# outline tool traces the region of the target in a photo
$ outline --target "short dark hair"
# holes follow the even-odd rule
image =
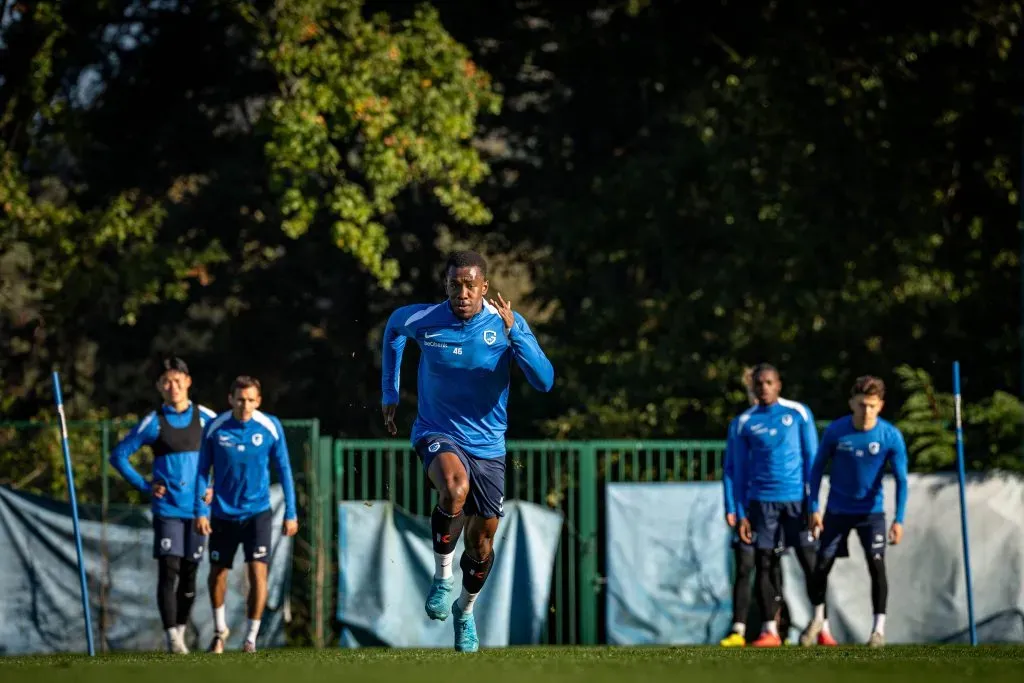
[[[237,391],[252,387],[255,387],[260,395],[262,395],[261,385],[258,379],[245,375],[241,375],[236,377],[231,386],[230,394],[233,396]]]
[[[877,377],[869,375],[865,375],[857,378],[851,390],[851,397],[859,395],[874,396],[884,400],[885,394],[885,384],[883,380]]]
[[[755,381],[758,376],[763,373],[768,372],[774,373],[778,378],[780,375],[776,367],[769,363],[760,363],[755,365],[751,374],[751,380]]]
[[[476,251],[468,250],[453,251],[449,256],[445,268],[445,277],[453,269],[472,267],[476,267],[480,269],[481,276],[486,279],[487,275],[487,264],[486,259]]]
[[[176,356],[170,356],[162,359],[159,363],[159,371],[157,377],[160,378],[167,372],[174,371],[180,372],[186,375],[190,374],[188,367],[184,360]]]

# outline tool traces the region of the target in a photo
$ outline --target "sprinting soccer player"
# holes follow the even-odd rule
[[[753,544],[743,541],[738,534],[732,465],[735,447],[733,443],[736,428],[742,416],[737,416],[729,422],[723,463],[723,491],[727,525],[735,531],[732,545],[736,570],[733,587],[733,622],[730,633],[719,642],[722,647],[742,647],[746,645],[746,623],[749,613],[751,589],[751,576],[755,574],[755,554]],[[789,614],[783,593],[781,563],[775,563],[776,573],[772,578],[776,593],[780,598],[781,603],[777,617],[780,634],[788,633]],[[747,368],[744,372],[742,380],[747,393],[748,403],[752,406],[756,405],[756,398],[753,392],[753,368]],[[755,585],[760,583],[757,577]]]
[[[208,652],[222,654],[229,632],[226,621],[225,603],[228,574],[238,547],[242,544],[249,582],[247,609],[248,622],[243,652],[256,652],[256,642],[267,597],[268,564],[270,559],[272,512],[269,488],[270,478],[269,466],[272,461],[279,475],[285,498],[284,536],[294,536],[298,530],[295,492],[284,430],[277,417],[258,411],[261,400],[261,385],[256,378],[241,376],[234,380],[228,399],[233,409],[213,419],[204,433],[199,456],[197,486],[205,487],[212,466],[214,496],[211,508],[200,496],[194,499],[197,531],[209,537],[211,567],[208,581],[215,631]]]
[[[554,370],[524,318],[498,294],[498,301],[484,301],[489,289],[486,260],[474,251],[457,251],[449,257],[444,275],[448,300],[438,304],[412,304],[397,309],[389,318],[383,340],[382,381],[382,411],[386,427],[392,436],[398,432],[394,421],[399,395],[400,365],[407,338],[415,341],[421,349],[418,373],[418,411],[410,439],[440,500],[431,515],[432,542],[436,568],[424,607],[429,618],[442,621],[448,618],[453,579],[452,565],[460,534],[466,529],[465,549],[459,562],[463,573],[461,596],[452,604],[456,651],[473,652],[480,648],[472,609],[494,561],[493,540],[503,513],[508,395],[512,359],[516,361],[531,386],[544,393],[552,389]]]
[[[163,401],[160,407],[146,415],[113,449],[109,457],[110,464],[135,488],[151,497],[154,537],[153,556],[158,562],[157,602],[169,652],[185,654],[189,652],[184,637],[195,595],[196,577],[204,549],[204,539],[193,530],[193,506],[199,450],[203,426],[216,415],[212,410],[192,403],[188,397],[192,381],[186,363],[179,357],[163,359],[156,387]],[[150,446],[154,457],[152,478],[149,482],[133,467],[129,458],[145,445]],[[213,495],[205,486],[200,491],[207,500]]]
[[[740,537],[744,542],[753,544],[758,575],[758,596],[764,620],[760,636],[751,644],[756,647],[775,647],[783,645],[776,616],[782,596],[777,591],[772,578],[780,570],[777,566],[781,561],[780,548],[792,544],[808,583],[811,578],[815,557],[815,538],[807,529],[805,512],[811,465],[819,444],[812,412],[806,405],[780,397],[781,383],[778,371],[770,364],[760,364],[754,368],[753,381],[757,405],[739,416],[734,438],[735,456],[733,463],[734,490]]]
[[[874,648],[884,645],[884,629],[888,588],[884,559],[886,543],[883,478],[887,463],[892,469],[896,485],[896,516],[888,532],[888,541],[895,546],[901,541],[907,498],[907,455],[904,437],[898,428],[879,416],[884,404],[885,386],[881,379],[871,376],[863,376],[857,379],[851,391],[850,407],[853,413],[831,423],[824,432],[820,449],[812,469],[810,495],[812,529],[820,535],[820,548],[811,585],[811,602],[815,610],[814,618],[801,637],[801,644],[810,644],[820,633],[828,634],[828,622],[825,615],[825,602],[828,576],[837,556],[848,556],[847,541],[850,531],[856,531],[865,554],[870,574],[874,621],[868,644]],[[818,511],[818,496],[825,467],[831,461],[830,484],[824,519]]]

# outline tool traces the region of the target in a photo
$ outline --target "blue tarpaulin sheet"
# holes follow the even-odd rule
[[[732,608],[731,532],[725,523],[720,482],[692,483],[627,483],[607,485],[606,508],[607,641],[611,644],[714,644],[729,630]],[[903,543],[885,550],[889,590],[885,637],[888,643],[949,643],[969,640],[960,517],[959,490],[954,474],[911,474]],[[1016,474],[986,473],[969,476],[966,489],[977,634],[980,642],[1022,642],[1024,631],[1024,480]],[[850,557],[837,561],[830,575],[827,593],[831,630],[840,643],[865,643],[873,623],[869,571],[855,533],[849,539]],[[794,639],[811,617],[804,576],[791,550],[783,558],[784,591],[794,625],[789,635]],[[887,520],[892,521],[895,502],[894,482],[889,476],[884,482]],[[827,503],[828,477],[824,479],[819,503]],[[758,632],[760,624],[750,624],[747,632]]]
[[[353,501],[339,504],[339,579],[337,617],[342,626],[341,647],[389,646],[396,647],[453,647],[452,617],[443,622],[429,620],[424,611],[424,602],[434,571],[429,518],[414,516],[384,501]],[[474,608],[481,647],[539,643],[548,614],[551,579],[563,521],[562,512],[525,502],[509,501],[504,504],[505,513],[494,541],[495,562]],[[452,599],[457,597],[461,587],[460,546],[453,569],[455,581]]]

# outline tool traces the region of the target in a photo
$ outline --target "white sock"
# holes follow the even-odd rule
[[[775,620],[765,621],[762,628],[762,632],[766,632],[778,636],[777,622]]]
[[[874,614],[874,622],[872,631],[880,634],[884,634],[885,614]]]
[[[248,629],[246,641],[254,643],[256,642],[257,635],[260,627],[261,621],[260,619],[248,619]]]
[[[224,605],[214,608],[214,615],[215,629],[216,633],[223,633],[227,631],[226,614],[226,609]]]
[[[447,554],[434,553],[435,565],[434,579],[448,579],[452,577],[453,573],[452,569],[455,552],[453,551]]]
[[[479,593],[470,593],[463,587],[460,597],[457,602],[464,615],[465,614],[473,613],[473,605]]]
[[[735,622],[732,627],[732,632],[740,635],[745,637],[745,623]]]
[[[824,634],[831,635],[830,630],[829,621],[827,618],[822,621],[822,628],[821,632]]]
[[[165,629],[165,634],[166,642],[169,649],[179,640],[178,630],[177,632],[177,626]]]
[[[825,621],[825,607],[824,602],[823,604],[814,606],[814,621]]]

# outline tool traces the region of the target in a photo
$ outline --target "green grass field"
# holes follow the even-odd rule
[[[558,647],[497,649],[470,655],[438,650],[365,649],[361,650],[273,650],[250,655],[232,653],[219,656],[206,655],[122,654],[95,657],[68,655],[0,658],[0,680],[4,683],[61,683],[68,680],[85,683],[138,683],[142,681],[195,681],[203,683],[301,683],[305,681],[414,683],[432,680],[481,683],[542,683],[546,681],[590,683],[694,683],[700,681],[719,683],[829,683],[847,681],[943,683],[971,679],[1020,683],[1024,680],[1024,646],[986,646],[975,648],[952,646],[894,646],[874,651],[864,647],[812,648],[789,647],[775,650],[728,650],[711,647],[589,648]]]

